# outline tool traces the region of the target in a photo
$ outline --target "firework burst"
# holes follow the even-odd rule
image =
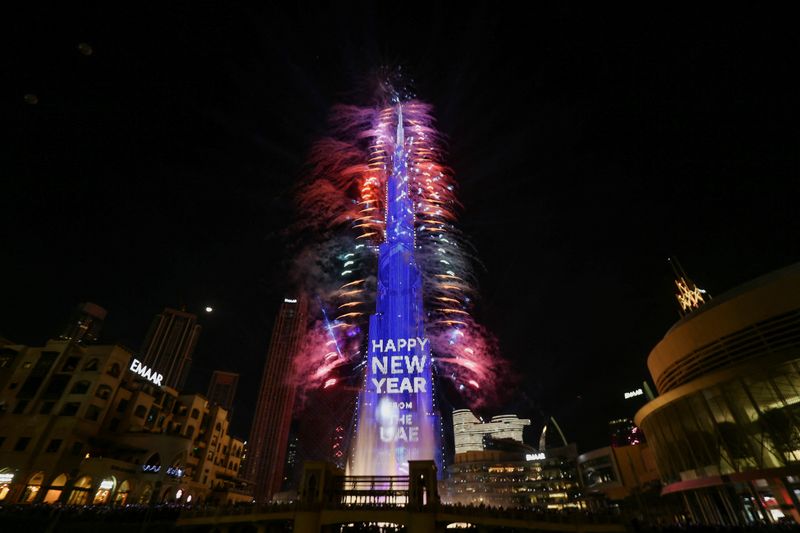
[[[371,108],[339,105],[332,109],[330,135],[314,144],[309,161],[309,171],[297,194],[301,225],[318,239],[299,255],[296,272],[309,292],[319,296],[320,320],[309,333],[305,349],[297,361],[298,384],[304,387],[331,387],[339,381],[334,371],[342,366],[359,371],[364,355],[363,347],[368,317],[374,311],[377,246],[385,239],[386,215],[386,187],[397,128],[396,108],[388,104]],[[444,164],[443,139],[434,126],[431,106],[418,100],[409,100],[402,103],[405,135],[407,139],[410,189],[415,211],[415,238],[416,258],[423,275],[426,316],[426,334],[430,338],[437,376],[451,381],[473,408],[495,397],[499,371],[503,367],[494,337],[472,317],[475,288],[472,248],[456,225],[461,206],[456,196],[457,186],[452,170]]]

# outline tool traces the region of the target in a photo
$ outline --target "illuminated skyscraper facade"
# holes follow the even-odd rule
[[[430,344],[425,331],[421,273],[415,261],[414,205],[410,196],[406,141],[404,131],[402,105],[397,105],[398,120],[390,175],[387,184],[385,241],[379,246],[376,312],[370,317],[365,382],[359,398],[353,457],[350,470],[354,475],[397,475],[408,474],[408,460],[435,460],[440,464],[439,439],[439,419],[433,404]]]
[[[307,324],[307,301],[301,297],[296,299],[285,298],[276,318],[271,337],[248,444],[247,469],[247,476],[254,484],[254,499],[259,503],[267,501],[280,490],[283,479],[284,469],[295,394],[295,384],[291,382],[293,360],[299,349]]]
[[[141,350],[141,357],[144,364],[160,373],[164,376],[163,384],[178,390],[183,389],[191,365],[193,353],[202,327],[196,323],[197,316],[186,311],[166,308],[155,316]]]

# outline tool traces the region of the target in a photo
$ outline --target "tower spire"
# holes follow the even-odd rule
[[[397,125],[396,140],[396,146],[403,147],[404,143],[404,128],[403,123],[402,104],[398,103],[397,108],[398,121]]]

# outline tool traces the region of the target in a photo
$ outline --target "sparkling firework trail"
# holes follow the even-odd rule
[[[320,140],[312,147],[308,176],[299,190],[298,203],[302,228],[319,237],[319,241],[303,253],[296,266],[299,278],[314,285],[305,289],[320,296],[331,313],[325,316],[308,335],[306,349],[296,364],[297,382],[302,387],[331,387],[341,381],[331,373],[344,364],[358,370],[364,356],[363,346],[369,314],[374,312],[375,275],[377,247],[385,238],[387,198],[386,186],[397,124],[397,115],[392,105],[373,108],[339,105],[332,110],[331,136]],[[476,407],[495,398],[503,366],[494,337],[475,321],[471,313],[476,292],[472,248],[456,226],[460,204],[456,196],[456,183],[451,169],[444,164],[443,139],[433,125],[432,106],[416,100],[403,102],[404,129],[409,150],[408,159],[410,194],[415,210],[415,244],[417,261],[423,274],[426,317],[426,334],[430,338],[437,376],[452,380],[470,406]],[[337,358],[329,357],[331,338]],[[327,254],[322,260],[314,254]]]

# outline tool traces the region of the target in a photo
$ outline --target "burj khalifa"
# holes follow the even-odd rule
[[[397,105],[397,127],[386,190],[385,241],[379,245],[376,304],[376,312],[370,316],[365,378],[357,406],[356,425],[349,471],[352,475],[407,475],[409,460],[435,460],[441,467],[439,417],[435,410],[432,374],[432,355],[429,341],[425,333],[425,312],[423,307],[422,276],[415,260],[415,216],[414,203],[410,195],[410,180],[407,154],[414,141],[413,137],[405,138],[402,105]]]

